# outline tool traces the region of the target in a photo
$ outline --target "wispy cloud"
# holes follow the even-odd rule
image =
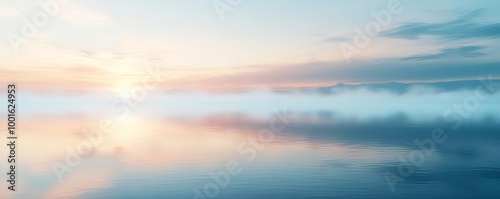
[[[434,61],[440,59],[460,58],[469,57],[478,57],[484,54],[479,51],[485,47],[479,46],[461,46],[463,47],[458,47],[441,49],[440,51],[436,53],[420,54],[414,55],[398,58],[381,59],[381,60],[386,61],[423,61],[432,60]]]
[[[70,23],[75,26],[80,27],[89,27],[102,26],[107,25],[110,21],[110,20],[108,16],[102,13],[92,9],[86,8],[79,6],[67,6],[61,11],[60,18],[63,20]]]
[[[322,42],[328,43],[331,42],[342,42],[351,40],[353,39],[345,36],[331,36],[329,37],[328,37],[322,40]]]
[[[382,37],[412,39],[418,39],[424,36],[433,36],[441,39],[450,40],[466,39],[485,38],[500,38],[500,23],[484,23],[476,22],[475,19],[482,15],[484,9],[480,9],[462,15],[450,21],[434,23],[423,23],[415,22],[405,23],[387,31],[383,31],[380,35]]]
[[[321,62],[285,65],[267,66],[259,71],[244,71],[232,74],[222,74],[218,76],[178,79],[165,83],[175,88],[184,88],[200,90],[210,90],[210,86],[223,91],[245,90],[262,87],[279,88],[295,88],[329,86],[338,83],[388,82],[427,82],[461,80],[474,80],[479,76],[483,76],[491,74],[494,78],[500,78],[500,62],[480,62],[473,60],[444,59],[440,61],[434,61],[423,64],[420,62],[410,61],[406,62],[392,61],[377,62],[371,61],[357,61],[347,64],[341,61],[337,62]]]

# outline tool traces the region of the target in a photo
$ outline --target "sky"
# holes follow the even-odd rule
[[[496,1],[345,1],[315,0],[310,1],[288,0],[267,1],[263,0],[242,1],[238,4],[223,0],[167,0],[131,1],[66,0],[18,1],[0,0],[0,82],[17,82],[29,90],[64,89],[84,90],[100,89],[117,90],[137,84],[152,65],[158,66],[157,73],[166,79],[161,84],[161,89],[182,89],[212,92],[226,92],[265,88],[296,88],[330,86],[339,83],[412,82],[437,82],[459,80],[475,80],[479,76],[492,75],[495,79],[500,77],[499,59],[500,45],[500,3]],[[28,24],[34,22],[34,15],[36,20],[41,20],[33,34],[23,34]],[[373,13],[387,13],[391,16],[382,24]],[[370,42],[360,42],[361,35]],[[48,5],[50,13],[40,5]]]
[[[190,122],[178,127],[175,122],[184,123],[190,119],[217,126],[219,118],[236,120],[235,126],[261,125],[260,118],[270,118],[283,108],[304,122],[312,122],[315,132],[324,123],[330,127],[348,121],[355,125],[366,124],[367,128],[388,118],[397,118],[416,125],[427,125],[433,121],[459,118],[461,122],[494,123],[500,121],[498,103],[500,96],[498,92],[484,100],[479,98],[476,86],[462,90],[458,89],[447,92],[427,87],[413,87],[403,94],[380,90],[356,89],[330,95],[305,91],[309,88],[329,87],[340,83],[345,84],[440,82],[467,80],[476,80],[480,77],[500,78],[500,1],[496,0],[370,0],[132,0],[0,0],[0,97],[4,99],[7,92],[1,92],[9,82],[17,82],[19,111],[26,126],[27,150],[34,154],[41,149],[50,148],[46,159],[32,157],[34,172],[40,174],[50,169],[47,162],[64,156],[66,145],[82,138],[80,130],[98,125],[101,119],[110,118],[124,129],[124,133],[111,135],[111,144],[101,147],[99,153],[107,155],[117,148],[125,152],[120,155],[132,165],[149,161],[149,157],[143,158],[142,154],[155,154],[151,158],[163,165],[183,160],[189,152],[179,148],[195,149],[199,146],[216,146],[221,150],[247,135],[245,130],[241,135],[229,136],[211,135]],[[46,198],[69,194],[110,187],[114,176],[99,172],[86,175],[77,174],[64,183],[57,184]],[[144,84],[145,78],[162,79],[156,91],[148,90],[143,100],[135,100],[133,89]],[[478,100],[471,116],[463,117],[456,107],[470,107],[471,98]],[[157,142],[164,138],[172,143],[161,143],[161,153],[151,153],[146,145]],[[484,81],[476,85],[487,92]],[[103,176],[94,182],[88,176]],[[168,132],[159,137],[154,132]],[[62,132],[70,132],[65,136],[58,136]],[[297,92],[281,92],[289,89]],[[235,131],[241,133],[239,126]],[[354,133],[343,134],[358,136]],[[44,142],[39,140],[57,140]]]

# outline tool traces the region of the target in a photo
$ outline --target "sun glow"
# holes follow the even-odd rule
[[[123,80],[116,82],[112,88],[111,88],[113,92],[121,96],[124,95],[128,94],[133,87],[133,82],[132,82],[129,80]]]
[[[143,136],[147,130],[147,129],[143,128],[149,126],[145,124],[140,118],[135,116],[130,115],[122,119],[118,119],[116,123],[117,126],[116,137],[119,141],[126,141],[124,142],[132,141],[137,138]]]

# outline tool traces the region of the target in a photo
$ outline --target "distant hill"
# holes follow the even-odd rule
[[[381,91],[386,91],[398,94],[403,94],[408,92],[412,89],[417,87],[428,88],[441,92],[445,92],[463,90],[471,90],[476,89],[478,85],[482,85],[482,82],[479,80],[465,80],[461,81],[437,82],[409,83],[390,82],[386,83],[375,83],[353,84],[346,84],[340,83],[332,86],[324,87],[311,88],[291,89],[276,89],[273,91],[280,93],[293,93],[297,92],[304,93],[313,93],[325,95],[328,95],[346,91],[354,90],[358,90],[362,89],[376,92]],[[493,80],[496,87],[500,89],[500,80]]]

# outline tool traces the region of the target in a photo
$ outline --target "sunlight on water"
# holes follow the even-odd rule
[[[194,198],[197,194],[216,193],[209,185],[218,179],[225,183],[226,178],[220,172],[227,171],[227,164],[236,162],[241,170],[238,174],[229,175],[225,187],[218,185],[217,198],[323,198],[338,197],[411,198],[437,197],[452,193],[457,197],[472,197],[476,194],[493,194],[488,187],[499,186],[500,162],[496,155],[500,148],[499,121],[486,109],[473,117],[478,119],[465,122],[456,131],[451,128],[453,124],[440,119],[414,120],[401,113],[394,112],[387,117],[375,116],[360,120],[330,111],[298,110],[291,109],[281,116],[271,110],[261,114],[246,114],[242,112],[231,112],[209,113],[194,116],[166,112],[162,114],[136,111],[122,117],[97,114],[93,116],[68,112],[54,112],[42,114],[27,111],[23,120],[20,150],[22,154],[21,176],[32,181],[21,181],[19,186],[23,188],[18,198],[42,197],[47,198],[131,198],[144,196],[150,198]],[[397,174],[402,158],[407,160],[412,152],[422,147],[414,142],[432,138],[432,131],[436,128],[443,128],[448,138],[445,143],[432,145],[433,154],[425,157],[422,163],[402,182],[397,183],[393,193],[387,182],[385,173],[389,172]],[[107,133],[98,133],[101,118],[112,118],[113,130]],[[279,130],[269,134],[272,123]],[[262,132],[269,132],[260,138]],[[424,193],[416,190],[430,190]],[[8,194],[1,198],[11,198]]]

